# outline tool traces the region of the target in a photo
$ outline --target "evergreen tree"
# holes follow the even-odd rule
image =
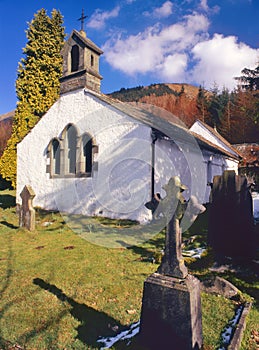
[[[227,89],[223,89],[222,93],[221,94],[217,86],[215,85],[210,96],[208,103],[208,111],[210,114],[211,120],[213,127],[217,128],[221,126],[224,113],[225,113],[228,104],[229,98],[229,93]]]
[[[241,73],[244,75],[234,78],[240,82],[239,88],[236,93],[237,99],[237,105],[239,108],[236,112],[237,115],[243,115],[243,120],[244,124],[249,126],[247,134],[245,134],[243,138],[247,141],[258,141],[259,125],[259,65],[254,69],[244,68]],[[242,101],[242,105],[240,105],[240,101]]]
[[[11,182],[14,188],[16,184],[16,149],[17,145],[27,134],[34,126],[43,115],[59,97],[60,87],[59,79],[62,74],[62,61],[61,50],[63,46],[65,36],[62,16],[59,11],[55,10],[51,12],[52,17],[47,16],[45,9],[41,9],[35,14],[33,19],[30,23],[26,33],[28,41],[23,51],[25,57],[21,59],[18,68],[18,74],[16,82],[16,90],[18,101],[13,122],[12,135],[8,141],[7,146],[0,160],[0,172],[4,178]]]
[[[204,123],[207,116],[208,112],[207,107],[208,109],[208,102],[205,90],[202,86],[199,86],[199,89],[196,100],[196,106],[198,111],[198,115],[199,119],[201,119]]]
[[[231,117],[231,113],[233,102],[233,96],[226,87],[221,92],[218,96],[218,98],[220,106],[220,122],[218,125],[218,129],[221,135],[227,139],[228,141],[230,138],[230,133],[231,135],[230,129]]]
[[[241,71],[242,75],[243,76],[237,77],[235,79],[240,82],[241,88],[247,91],[250,91],[259,90],[259,64],[254,70],[246,68],[245,68]]]

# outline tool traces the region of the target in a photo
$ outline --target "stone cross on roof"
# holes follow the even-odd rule
[[[84,9],[82,9],[82,12],[81,17],[77,20],[80,21],[81,21],[81,31],[84,31],[84,20],[89,16],[85,15],[84,14]]]

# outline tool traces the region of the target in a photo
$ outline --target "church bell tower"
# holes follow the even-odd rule
[[[60,80],[61,86],[61,94],[67,92],[86,87],[87,88],[94,91],[100,92],[100,88],[102,77],[99,73],[99,59],[103,51],[87,37],[86,33],[84,30],[84,19],[86,18],[83,11],[80,19],[81,23],[81,30],[79,31],[73,30],[69,38],[66,42],[62,51],[63,61],[63,74]]]

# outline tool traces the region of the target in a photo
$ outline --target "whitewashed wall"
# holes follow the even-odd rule
[[[176,175],[180,177],[182,183],[189,188],[183,194],[187,200],[191,195],[195,195],[198,199],[200,203],[204,203],[204,200],[207,188],[207,171],[202,152],[194,137],[186,143],[179,142],[176,137],[174,142],[172,141],[163,139],[156,142],[156,155],[155,166],[156,170],[155,185],[155,192],[161,193],[162,197],[165,194],[161,186],[168,181],[170,177]],[[164,157],[164,161],[160,160]]]
[[[155,180],[155,192],[161,193],[162,197],[165,193],[161,186],[168,181],[170,177],[176,175],[180,176],[182,183],[189,188],[184,193],[187,200],[191,195],[195,195],[201,203],[208,203],[210,194],[211,187],[209,185],[213,180],[214,176],[222,174],[225,170],[233,170],[238,174],[238,161],[227,156],[200,148],[200,147],[193,137],[192,142],[185,144],[177,142],[173,142],[169,140],[158,140],[156,143],[156,148],[155,167],[156,171]]]
[[[145,208],[144,204],[151,199],[151,128],[138,122],[132,118],[101,100],[84,89],[65,94],[56,102],[18,146],[17,173],[17,202],[21,203],[20,193],[25,185],[31,185],[36,194],[33,205],[50,210],[55,210],[77,214],[105,216],[112,218],[124,218],[146,222],[151,219],[151,212]],[[174,141],[157,139],[155,146],[155,191],[165,195],[162,186],[168,181],[171,176],[178,175],[188,188],[185,192],[186,198],[194,194],[202,203],[208,202],[210,189],[206,183],[212,180],[214,175],[220,175],[226,169],[237,169],[237,162],[226,157],[201,150],[194,138],[188,138],[179,142],[177,135],[171,135]],[[74,124],[78,131],[79,136],[86,132],[90,133],[95,139],[98,149],[95,160],[99,166],[91,178],[50,178],[50,174],[46,170],[49,160],[47,156],[47,146],[52,139],[60,136],[63,130],[70,123]]]
[[[150,212],[144,207],[144,203],[150,199],[150,166],[150,128],[137,122],[128,116],[120,112],[83,90],[79,90],[77,92],[69,93],[62,96],[51,108],[18,146],[17,191],[17,202],[21,203],[20,194],[25,184],[31,185],[36,194],[33,205],[50,210],[58,210],[77,214],[94,215],[101,215],[114,218],[118,217],[132,219],[144,222],[150,219]],[[46,153],[47,147],[51,139],[59,136],[68,123],[74,123],[80,135],[87,131],[94,137],[99,148],[96,160],[98,164],[98,170],[93,172],[93,178],[51,178],[45,169],[49,161]]]

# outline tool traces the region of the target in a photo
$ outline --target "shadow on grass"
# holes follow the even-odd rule
[[[9,223],[6,221],[0,221],[0,224],[12,229],[18,229],[19,227],[10,223]]]
[[[8,236],[8,247],[9,249],[7,259],[7,265],[6,272],[5,276],[2,276],[2,280],[4,281],[3,285],[1,286],[0,293],[0,298],[1,300],[4,294],[4,293],[9,286],[11,282],[11,278],[13,274],[13,251],[12,240],[11,236]],[[3,312],[3,308],[0,313],[0,319],[1,319]]]
[[[115,333],[112,334],[112,327],[117,326],[119,327],[119,331],[123,329],[122,325],[119,322],[103,312],[98,311],[84,304],[77,303],[75,300],[69,297],[60,289],[54,285],[52,285],[39,278],[35,278],[33,281],[34,284],[49,292],[53,294],[60,300],[63,302],[67,302],[72,308],[70,311],[71,315],[80,322],[80,326],[76,329],[78,333],[77,338],[87,346],[94,346],[99,349],[103,344],[96,342],[99,337],[114,336]]]
[[[3,194],[2,196],[0,193],[0,207],[4,208],[2,209],[12,208],[10,207],[15,207],[16,203],[16,199],[15,196],[7,194]]]
[[[128,248],[128,249],[133,251],[134,253],[139,255],[141,257],[140,260],[144,262],[156,260],[156,256],[161,255],[162,257],[162,250],[164,249],[165,241],[165,237],[160,235],[155,238],[150,240],[145,244],[141,246],[133,246]]]

